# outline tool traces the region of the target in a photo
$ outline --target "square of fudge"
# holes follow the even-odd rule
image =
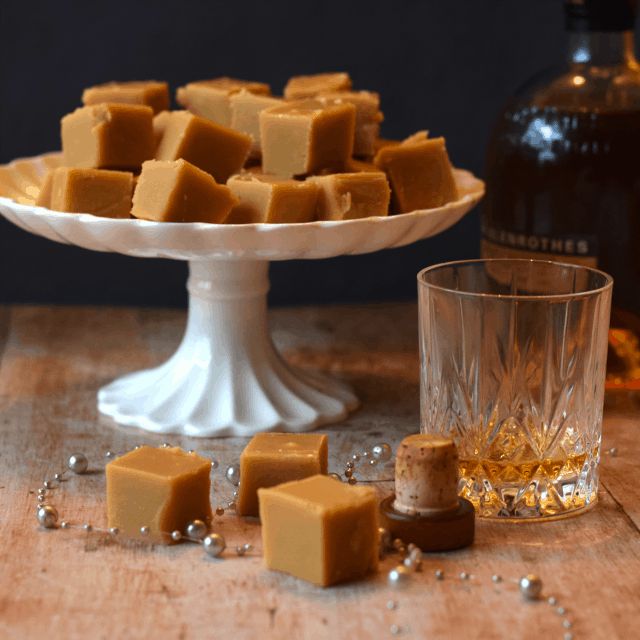
[[[367,172],[342,173],[308,177],[307,181],[317,185],[319,189],[317,207],[317,219],[322,220],[345,220],[376,216],[384,216],[388,215],[390,197],[390,188],[385,174],[379,171]]]
[[[212,175],[218,182],[223,183],[232,175],[240,171],[248,155],[251,145],[251,138],[247,135],[185,111],[173,111],[164,123],[164,130],[155,155],[157,160],[170,161],[183,159]]]
[[[265,109],[282,105],[283,101],[278,98],[250,93],[250,92],[243,89],[230,97],[231,120],[230,127],[252,137],[252,144],[250,154],[251,158],[261,158],[261,143],[260,134],[259,113]]]
[[[128,81],[126,82],[111,82],[90,87],[84,90],[82,97],[82,101],[85,106],[106,103],[136,104],[149,106],[156,114],[169,108],[169,91],[167,82],[151,81]]]
[[[353,149],[355,120],[355,108],[352,104],[327,100],[301,100],[264,110],[259,113],[262,150],[262,166],[265,173],[289,177],[315,173],[325,170],[341,171],[345,168],[351,157]]]
[[[450,161],[447,152],[444,138],[428,139],[426,132],[419,132],[401,143],[384,146],[376,153],[375,164],[387,174],[391,186],[393,210],[397,213],[404,213],[424,209],[440,207],[459,198]]]
[[[332,73],[324,73],[309,75],[294,76],[289,79],[284,90],[284,97],[288,100],[297,100],[307,98],[314,97],[323,92],[342,91],[350,91],[352,84],[351,78],[347,72],[334,72]]]
[[[224,222],[232,208],[238,201],[226,186],[217,184],[212,176],[186,161],[181,159],[174,161],[148,161],[144,163],[134,191],[131,215],[137,218],[155,221],[174,222],[196,222],[219,223]]]
[[[317,475],[302,480],[290,482],[258,491],[262,526],[263,555],[267,568],[284,572],[318,585],[325,586],[359,578],[376,569],[378,565],[378,503],[375,490],[371,487],[353,486],[323,475]]]
[[[384,118],[383,114],[380,110],[380,99],[378,93],[367,91],[350,92],[346,91],[320,93],[317,99],[327,99],[346,102],[353,104],[356,110],[353,156],[369,158],[374,156],[376,151],[376,142],[379,138],[380,124]]]
[[[131,209],[133,186],[133,174],[129,172],[81,168],[59,167],[49,171],[36,204],[57,211],[72,213],[87,213],[102,217],[113,218],[129,218]]]
[[[213,121],[224,126],[231,126],[231,112],[230,97],[242,90],[258,95],[269,96],[271,92],[269,85],[264,83],[242,80],[226,77],[221,77],[213,79],[191,82],[177,90],[176,99],[179,104],[190,112]]]
[[[227,186],[240,202],[232,210],[227,219],[226,223],[283,223],[306,222],[315,220],[318,191],[317,185],[307,181],[300,181],[254,172],[246,172],[233,176],[227,182]]]
[[[239,493],[236,503],[236,511],[239,516],[259,516],[258,489],[272,487],[289,481],[298,480],[314,475],[327,473],[328,459],[327,435],[308,434],[262,433],[254,436],[242,452],[240,459],[240,481]]]
[[[107,511],[109,527],[117,527],[125,537],[142,538],[141,527],[148,527],[148,533],[144,538],[150,541],[171,544],[171,531],[178,530],[184,533],[187,524],[196,518],[210,524],[212,516],[210,501],[210,483],[211,461],[193,453],[188,453],[178,447],[156,447],[142,446],[110,462],[106,466]]]
[[[79,108],[62,118],[61,127],[63,162],[65,166],[89,168],[124,169],[137,170],[144,161],[153,157],[155,149],[155,142],[153,130],[153,111],[149,106],[106,103]]]

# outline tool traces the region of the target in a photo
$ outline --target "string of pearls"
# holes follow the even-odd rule
[[[108,535],[112,538],[123,538],[119,529],[115,527],[106,528],[96,527],[90,523],[74,524],[66,520],[60,520],[58,511],[51,501],[52,491],[67,479],[68,474],[82,475],[88,472],[89,464],[86,455],[82,453],[74,453],[67,459],[67,467],[61,471],[54,474],[53,480],[45,479],[41,487],[37,491],[37,498],[36,519],[41,526],[47,529],[76,529]],[[196,519],[187,524],[184,531],[176,530],[170,532],[160,531],[160,535],[169,536],[174,542],[188,541],[200,544],[208,556],[216,558],[220,557],[226,548],[226,540],[220,533],[211,532],[204,521]],[[237,465],[231,465],[225,469],[225,477],[235,488],[234,493],[234,500],[227,502],[227,508],[235,508],[235,500],[239,483],[239,469]],[[244,556],[253,549],[252,545],[248,543],[236,545],[235,549],[237,556]],[[150,535],[151,531],[148,526],[141,526],[140,535],[144,537]],[[114,459],[118,455],[111,451],[107,451],[104,456],[108,460]],[[225,511],[223,507],[219,506],[215,510],[216,516],[223,516]],[[214,470],[220,465],[216,460],[212,460],[211,465]],[[162,447],[170,447],[170,443],[163,443]],[[196,453],[192,449],[189,453]]]
[[[380,463],[388,462],[392,456],[392,448],[388,443],[383,442],[374,445],[369,449],[364,450],[360,452],[353,453],[350,458],[345,464],[343,472],[344,481],[352,485],[358,482],[355,473],[358,465],[364,466],[374,467]],[[330,476],[342,481],[342,475],[333,472]],[[378,479],[377,482],[383,482],[383,479]]]
[[[387,579],[389,586],[395,589],[407,586],[410,582],[413,574],[423,571],[423,551],[414,544],[405,545],[401,539],[397,538],[392,540],[389,531],[379,527],[380,553],[381,558],[390,553],[398,553],[401,558],[401,563],[392,568],[388,573]],[[563,640],[574,640],[574,635],[571,630],[574,625],[565,606],[560,606],[557,597],[543,595],[543,583],[540,577],[534,574],[529,574],[516,579],[504,580],[499,574],[493,574],[490,579],[493,584],[506,583],[516,584],[524,599],[528,601],[539,601],[544,599],[553,610],[556,615],[560,616],[563,629]],[[458,580],[479,585],[483,583],[476,576],[466,571],[460,571],[457,576]],[[433,574],[436,581],[445,581],[445,572],[440,568],[436,568]],[[401,634],[402,626],[393,623],[390,627],[390,634],[395,635]],[[387,603],[387,609],[392,610],[397,609],[399,603],[391,598]]]

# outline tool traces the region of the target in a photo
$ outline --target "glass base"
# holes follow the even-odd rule
[[[595,451],[591,456],[586,453],[568,456],[563,460],[530,461],[516,464],[489,460],[460,460],[459,494],[473,503],[478,517],[510,521],[526,521],[553,520],[577,515],[591,508],[597,500],[598,477],[597,472],[598,455]]]

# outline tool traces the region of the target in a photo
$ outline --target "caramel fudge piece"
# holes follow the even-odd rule
[[[317,475],[302,480],[290,482],[271,488],[258,490],[260,516],[262,523],[263,554],[267,568],[285,572],[321,586],[327,586],[361,577],[378,567],[378,507],[375,489],[371,487],[353,486],[323,475]]]
[[[127,172],[80,168],[60,167],[49,171],[37,202],[38,206],[45,206],[56,211],[72,213],[88,213],[98,216],[112,218],[129,218],[131,207],[133,184],[133,173]]]
[[[252,143],[250,155],[253,158],[259,158],[261,154],[259,113],[265,109],[281,105],[284,102],[280,99],[267,96],[254,94],[244,89],[230,97],[231,119],[230,127],[248,135],[252,137]]]
[[[358,172],[375,172],[384,173],[384,171],[380,169],[372,162],[364,160],[360,160],[356,158],[351,158],[348,162],[346,168],[347,172],[353,173]]]
[[[321,176],[313,176],[306,179],[319,187],[317,214],[318,220],[345,220],[376,216],[386,216],[388,212],[390,196],[390,190],[385,174],[379,171],[373,172],[363,172],[332,174]]]
[[[353,104],[356,109],[354,144],[353,155],[361,157],[371,157],[375,155],[376,149],[375,143],[379,136],[380,124],[384,118],[383,113],[379,110],[380,102],[379,94],[367,91],[349,92],[330,92],[319,94],[318,99],[328,99],[347,102]]]
[[[164,135],[166,128],[171,116],[171,111],[162,111],[154,116],[153,121],[153,129],[156,148],[157,149]]]
[[[103,103],[114,103],[144,105],[149,106],[156,113],[169,109],[169,91],[167,82],[149,81],[130,81],[126,82],[112,82],[98,85],[85,89],[82,96],[82,101],[85,106]]]
[[[227,127],[231,125],[231,112],[230,97],[242,90],[258,95],[268,96],[272,93],[268,84],[242,80],[226,77],[221,77],[213,79],[191,82],[177,90],[176,99],[178,103],[190,112],[213,121]]]
[[[306,222],[314,220],[316,212],[316,206],[318,194],[318,186],[310,182],[299,181],[255,172],[244,172],[229,179],[226,184],[240,202],[234,207],[226,221],[228,223],[283,223]]]
[[[288,100],[295,100],[314,97],[323,92],[346,91],[350,91],[352,84],[351,79],[347,73],[343,72],[337,72],[335,73],[324,73],[311,75],[295,76],[289,79],[284,90],[284,97]]]
[[[155,143],[153,128],[153,110],[148,106],[104,103],[80,108],[62,118],[61,127],[63,162],[65,166],[90,168],[137,169],[144,161],[154,157]]]
[[[195,453],[188,453],[178,447],[157,448],[142,446],[106,464],[107,509],[108,526],[118,528],[123,536],[135,538],[142,537],[141,527],[148,527],[148,533],[144,538],[151,541],[171,544],[171,531],[178,530],[183,532],[190,521],[197,519],[210,523],[212,515],[209,497],[211,462]]]
[[[264,172],[288,177],[316,173],[324,169],[341,170],[345,168],[352,154],[354,137],[355,115],[355,107],[351,104],[332,101],[303,100],[288,103],[262,111],[259,115],[263,157],[262,164]]]
[[[148,220],[171,222],[197,222],[220,223],[224,221],[237,200],[226,186],[217,184],[212,176],[184,160],[174,161],[148,161],[144,163],[134,193],[131,214],[135,217]]]
[[[391,186],[393,207],[397,213],[404,213],[422,209],[428,209],[442,206],[458,198],[457,190],[451,166],[443,138],[428,139],[425,135],[420,135],[416,140],[413,136],[400,144],[385,146],[378,151],[375,158],[375,164],[386,172]]]
[[[248,516],[259,516],[258,489],[272,487],[289,481],[298,480],[314,475],[327,473],[328,455],[327,436],[313,434],[262,433],[255,435],[242,452],[240,459],[240,474],[241,480],[236,509],[237,515]]]
[[[251,138],[247,135],[184,111],[175,111],[170,113],[164,128],[164,132],[156,153],[156,160],[169,161],[183,159],[212,175],[218,182],[223,183],[232,175],[240,171],[247,157],[251,144]]]

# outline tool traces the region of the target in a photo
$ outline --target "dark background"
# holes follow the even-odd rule
[[[561,0],[478,0],[314,1],[226,1],[124,2],[2,1],[0,7],[0,162],[59,148],[59,118],[78,106],[83,87],[110,80],[165,78],[173,89],[187,81],[223,75],[266,81],[279,93],[290,75],[335,70],[349,70],[356,88],[379,90],[385,115],[383,136],[398,138],[427,127],[433,135],[445,135],[452,162],[482,176],[484,152],[491,126],[508,95],[531,74],[562,59],[565,38]],[[154,305],[179,305],[185,302],[186,263],[133,258],[91,252],[50,242],[30,235],[2,220],[0,224],[0,301]],[[366,256],[272,264],[272,304],[404,299],[415,296],[415,272],[430,263],[478,255],[479,218],[477,209],[446,233],[404,248]]]

